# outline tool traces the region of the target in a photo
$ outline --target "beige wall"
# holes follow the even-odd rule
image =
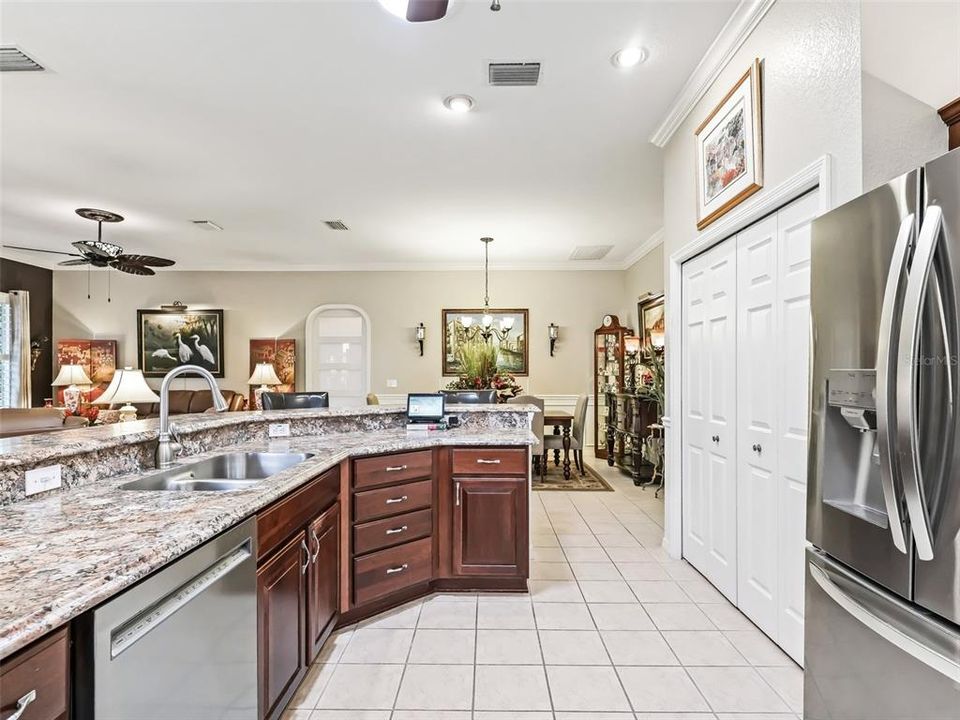
[[[87,272],[57,271],[54,275],[54,339],[73,337],[117,338],[121,364],[136,365],[136,310],[179,300],[195,306],[225,309],[225,376],[222,387],[243,392],[248,378],[248,342],[251,337],[296,337],[301,371],[305,317],[317,305],[336,303],[358,305],[370,315],[372,331],[372,391],[388,394],[436,390],[441,382],[441,307],[475,307],[483,303],[483,272],[181,272],[160,270],[152,279],[112,273],[112,303],[105,300],[106,278],[102,272],[93,273],[94,298],[87,301]],[[625,316],[624,272],[491,271],[490,292],[493,306],[529,308],[531,377],[520,379],[525,388],[538,394],[577,394],[589,392],[592,369],[592,334],[606,312]],[[550,358],[546,328],[551,321],[561,326],[555,357]],[[428,327],[424,358],[419,356],[413,329],[421,321]],[[386,388],[387,378],[398,379],[398,388]]]
[[[627,322],[634,330],[639,332],[639,321],[637,311],[637,302],[640,297],[650,293],[662,293],[664,289],[664,269],[663,246],[661,243],[631,266],[625,273],[624,283],[625,297],[624,302],[628,308]]]
[[[666,146],[664,169],[664,253],[667,257],[697,237],[694,131],[757,57],[764,59],[763,78],[764,188],[771,189],[826,153],[832,157],[833,196],[835,204],[856,197],[861,191],[861,81],[859,4],[848,2],[780,2],[773,6]],[[761,190],[745,203],[755,202],[765,190]]]

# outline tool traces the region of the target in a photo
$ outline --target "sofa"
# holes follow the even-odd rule
[[[206,412],[213,407],[212,395],[210,390],[170,390],[169,395],[169,411],[170,415]],[[247,402],[245,395],[229,390],[220,390],[228,405],[228,411],[232,412],[245,410]],[[160,410],[160,402],[152,403],[133,403],[137,410],[137,419],[158,417]],[[121,405],[113,405],[110,409],[118,409]]]
[[[89,420],[83,417],[75,416],[66,416],[60,408],[8,408],[0,409],[0,438],[14,437],[80,428],[89,425]]]

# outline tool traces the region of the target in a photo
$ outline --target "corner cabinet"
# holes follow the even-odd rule
[[[453,454],[452,575],[456,577],[475,576],[526,578],[528,573],[528,490],[525,470],[527,454],[526,450],[499,450],[485,451],[454,449]]]
[[[605,439],[607,435],[607,421],[609,413],[607,394],[623,392],[625,385],[625,359],[624,338],[633,334],[632,329],[621,325],[617,315],[605,315],[602,324],[594,333],[594,419],[595,457],[606,460],[608,454]]]
[[[258,614],[259,714],[262,719],[271,720],[280,716],[337,621],[340,583],[339,468],[333,468],[258,514],[258,559],[257,582]]]

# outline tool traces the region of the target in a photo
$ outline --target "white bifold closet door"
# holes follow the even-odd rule
[[[806,468],[810,328],[809,301],[810,223],[817,213],[818,195],[812,192],[748,228],[683,266],[682,407],[684,556],[792,657],[802,664],[803,630]]]
[[[684,554],[732,603],[737,601],[737,568],[735,433],[736,391],[735,379],[736,343],[735,295],[736,285],[735,245],[724,243],[684,265],[682,294],[683,300],[683,419],[684,451],[682,475]]]

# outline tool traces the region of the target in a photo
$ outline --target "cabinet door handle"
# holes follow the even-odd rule
[[[755,452],[760,453],[762,452],[762,446],[759,444],[755,444],[751,447]]]
[[[312,539],[316,544],[316,548],[315,552],[311,555],[311,562],[315,564],[317,560],[321,548],[321,544],[315,530],[311,528],[310,532]]]
[[[301,574],[306,574],[308,567],[309,569],[311,555],[306,543],[306,541],[302,539],[301,542],[301,548],[305,555],[307,559],[305,563],[301,565]]]
[[[456,483],[455,492],[456,493],[455,498],[455,505],[460,507],[461,501],[461,484],[458,480]]]
[[[7,720],[19,720],[22,716],[29,705],[36,700],[37,694],[35,688],[23,696],[17,701],[17,709],[13,714],[9,716]]]
[[[385,472],[395,472],[407,470],[408,466],[406,464],[398,466],[389,466],[385,468]]]
[[[477,461],[478,464],[488,464],[497,465],[501,463],[501,459],[488,459],[478,458]]]
[[[390,498],[386,499],[385,503],[389,505],[390,504],[401,503],[407,500],[408,496],[404,495],[398,498]]]
[[[407,530],[408,526],[404,525],[404,526],[397,528],[387,529],[385,533],[387,535],[398,534],[403,532]]]
[[[398,573],[405,571],[408,567],[408,564],[404,563],[404,564],[398,567],[389,568],[385,571],[387,575]]]

